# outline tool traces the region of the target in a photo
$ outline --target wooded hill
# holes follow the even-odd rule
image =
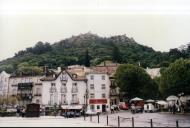
[[[0,71],[4,70],[10,73],[19,70],[25,69],[30,67],[32,71],[33,70],[39,71],[38,67],[44,67],[45,65],[51,68],[55,68],[58,66],[62,66],[62,67],[75,64],[88,65],[88,60],[90,63],[90,65],[96,65],[106,60],[111,60],[115,62],[124,63],[128,63],[138,65],[140,61],[142,67],[146,68],[147,67],[159,67],[168,66],[172,61],[173,63],[176,59],[183,58],[190,58],[190,49],[189,45],[188,45],[182,49],[171,49],[170,52],[162,52],[156,51],[150,47],[142,45],[138,43],[132,38],[130,38],[125,35],[120,35],[108,37],[101,37],[95,34],[89,33],[85,33],[62,40],[51,45],[47,42],[43,43],[38,41],[34,47],[27,48],[16,53],[14,57],[4,60],[0,62]]]

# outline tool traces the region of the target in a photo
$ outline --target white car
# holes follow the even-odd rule
[[[90,110],[88,110],[84,113],[87,115],[97,115],[97,112]]]
[[[156,109],[152,103],[147,103],[149,104],[144,104],[144,112],[156,112],[157,109]]]

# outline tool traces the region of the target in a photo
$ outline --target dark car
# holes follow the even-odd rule
[[[71,111],[70,111],[63,113],[62,116],[69,118],[71,118],[75,116],[75,113]]]

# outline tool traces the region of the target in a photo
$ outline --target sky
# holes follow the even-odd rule
[[[121,35],[125,34],[129,37],[133,37],[139,44],[149,46],[158,51],[169,51],[170,48],[175,48],[190,42],[190,0],[0,0],[0,60],[2,60],[14,56],[15,53],[28,47],[34,46],[36,42],[40,41],[53,43],[69,37],[83,33],[91,32],[100,36],[107,37],[114,35]]]

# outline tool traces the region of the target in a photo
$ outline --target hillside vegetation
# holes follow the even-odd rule
[[[170,52],[161,52],[153,50],[151,47],[145,46],[139,44],[132,38],[130,38],[125,35],[120,35],[108,37],[107,38],[103,37],[99,37],[98,35],[90,33],[85,34],[81,34],[77,36],[73,36],[69,38],[62,40],[51,45],[47,42],[44,43],[40,41],[36,43],[34,47],[27,48],[16,53],[14,57],[4,60],[0,62],[0,71],[4,70],[10,73],[13,72],[23,72],[40,74],[42,67],[47,66],[51,68],[55,68],[58,66],[62,66],[62,67],[75,64],[88,65],[86,66],[92,65],[96,65],[106,60],[111,60],[115,62],[124,63],[128,63],[136,65],[140,62],[142,67],[146,68],[147,67],[159,67],[168,66],[172,61],[173,63],[176,59],[183,58],[190,58],[190,49],[189,45],[181,49],[171,49]]]

